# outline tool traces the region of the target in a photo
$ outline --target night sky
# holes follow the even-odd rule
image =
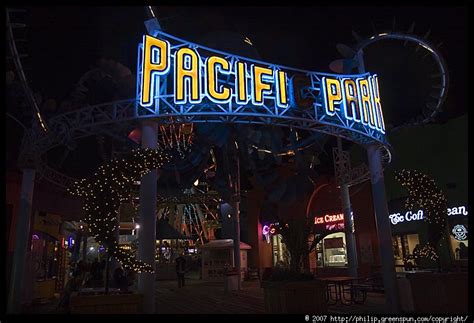
[[[329,65],[331,61],[342,58],[335,47],[339,42],[354,47],[355,41],[351,33],[353,29],[365,37],[392,29],[395,16],[395,31],[407,31],[411,24],[415,22],[414,34],[423,35],[431,28],[431,33],[428,40],[434,44],[442,44],[440,49],[450,71],[450,84],[448,96],[437,122],[443,123],[452,118],[467,113],[467,7],[398,7],[330,6],[242,7],[154,6],[154,10],[163,29],[168,33],[187,40],[206,45],[206,36],[222,31],[250,38],[261,60],[290,67],[330,73]],[[27,23],[26,38],[28,42],[21,48],[31,56],[23,61],[30,84],[34,92],[40,92],[44,101],[51,97],[59,103],[67,98],[82,75],[91,69],[99,58],[111,58],[127,66],[135,75],[137,58],[137,46],[146,30],[143,22],[148,19],[145,6],[123,7],[34,6],[25,8],[28,12],[18,21]],[[373,45],[365,50],[365,64],[367,72],[378,73],[385,120],[386,124],[398,124],[419,114],[436,82],[429,75],[434,65],[429,58],[421,59],[423,50],[416,54],[413,45],[404,46],[400,41],[384,41]],[[78,150],[71,158],[76,159],[82,154]]]
[[[351,32],[353,28],[362,36],[372,34],[374,29],[381,32],[392,28],[393,16],[396,20],[395,30],[406,31],[412,22],[416,23],[414,33],[422,35],[431,28],[430,41],[435,44],[443,43],[441,51],[448,65],[451,78],[448,101],[445,107],[449,117],[467,112],[465,102],[467,66],[467,7],[389,7],[337,6],[313,7],[309,6],[285,7],[192,7],[158,6],[154,9],[165,31],[182,38],[198,42],[208,33],[222,30],[235,32],[250,38],[263,60],[281,65],[329,73],[329,62],[342,57],[335,48],[337,43],[355,45]],[[143,24],[146,17],[145,7],[71,7],[41,7],[27,8],[33,67],[29,75],[33,82],[33,88],[41,91],[45,96],[60,100],[66,97],[80,77],[101,57],[115,58],[136,73],[136,50],[142,34],[147,32]],[[382,98],[387,119],[393,109],[403,110],[402,106],[419,105],[425,101],[409,101],[405,94],[416,86],[431,87],[430,81],[419,67],[422,55],[414,56],[410,50],[399,42],[387,41],[366,49],[366,71],[378,73],[381,80],[388,74],[396,81],[390,83],[390,89],[383,88]],[[427,90],[418,88],[418,93]]]

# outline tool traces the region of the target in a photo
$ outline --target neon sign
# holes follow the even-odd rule
[[[390,214],[389,217],[391,221],[392,224],[395,225],[406,220],[406,222],[423,220],[423,210],[419,210],[418,212],[414,213],[411,211],[407,211],[404,216],[401,216],[400,213]]]
[[[323,217],[315,217],[315,219],[314,224],[318,224],[331,223],[344,221],[344,215],[343,213],[339,213],[339,214],[330,215],[328,214]]]
[[[343,213],[339,213],[337,214],[327,214],[323,216],[316,216],[314,219],[314,224],[319,226],[324,225],[326,230],[343,230],[344,228],[344,215]]]
[[[154,35],[143,35],[143,41],[139,45],[137,83],[137,113],[157,117],[179,116],[180,122],[215,122],[219,121],[237,123],[274,124],[330,133],[335,133],[350,140],[362,143],[377,141],[386,144],[385,129],[377,76],[368,73],[356,75],[329,74],[295,69],[246,58],[216,50],[182,40],[158,30]]]
[[[467,239],[467,230],[464,225],[460,224],[453,226],[452,232],[456,240],[461,241],[463,241]]]
[[[188,47],[181,47],[172,53],[170,49],[171,45],[168,41],[146,35],[143,38],[141,90],[140,104],[145,107],[153,105],[155,96],[159,95],[159,84],[160,76],[164,76],[171,72],[171,62],[174,61],[173,76],[174,104],[202,103],[205,97],[215,103],[227,103],[232,100],[239,104],[247,104],[250,100],[253,105],[263,105],[265,97],[272,97],[280,108],[288,107],[288,78],[285,72],[275,68],[271,69],[253,64],[249,66],[244,62],[238,62],[232,63],[220,56],[210,56],[203,60],[196,49]],[[229,77],[233,76],[233,85],[229,86]]]
[[[267,243],[270,243],[270,237],[274,235],[278,234],[278,229],[279,223],[273,223],[275,224],[265,225],[262,228],[262,234],[265,236]]]
[[[448,208],[447,213],[448,216],[460,215],[464,215],[466,216],[468,215],[468,211],[467,211],[465,206],[460,206],[458,207]]]
[[[415,214],[413,211],[407,211],[404,216],[399,213],[394,213],[389,215],[392,224],[395,225],[399,223],[407,221],[408,222],[415,221],[419,221],[424,219],[424,215],[423,210],[419,209]],[[457,207],[447,208],[447,215],[450,216],[463,215],[467,216],[468,215],[468,211],[467,211],[465,206],[461,206]]]

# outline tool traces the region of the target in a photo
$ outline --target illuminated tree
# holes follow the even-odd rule
[[[423,220],[427,222],[428,226],[428,241],[413,253],[414,259],[421,259],[425,258],[435,261],[440,265],[437,249],[440,245],[442,239],[445,239],[445,231],[447,223],[447,200],[444,194],[432,178],[416,170],[403,170],[396,173],[395,178],[404,187],[408,190],[409,196],[406,201],[405,205],[407,209],[414,209],[419,208],[424,210],[424,215]]]
[[[151,149],[138,149],[132,151],[127,155],[122,158],[112,160],[104,165],[100,166],[97,172],[91,177],[87,179],[83,179],[75,183],[74,187],[68,190],[74,195],[85,197],[84,205],[85,217],[84,222],[88,223],[88,230],[98,243],[104,245],[109,255],[117,259],[125,268],[135,272],[153,272],[153,268],[151,264],[147,264],[136,260],[131,251],[120,248],[115,234],[119,224],[117,219],[119,207],[122,202],[129,201],[132,187],[135,181],[139,181],[145,174],[154,169],[161,168],[164,163],[169,161],[168,154]]]

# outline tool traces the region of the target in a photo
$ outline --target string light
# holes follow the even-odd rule
[[[414,209],[419,208],[424,210],[424,214],[423,221],[428,222],[428,241],[418,249],[413,250],[413,259],[424,258],[430,259],[435,261],[439,259],[435,246],[439,245],[444,233],[447,223],[447,200],[445,195],[432,178],[422,172],[415,170],[403,170],[395,174],[395,178],[408,191],[409,195],[405,203],[406,209]],[[405,263],[408,258],[404,259]]]
[[[108,253],[116,259],[127,269],[136,272],[154,273],[152,265],[137,260],[130,250],[120,247],[115,234],[118,227],[118,210],[121,203],[129,200],[134,182],[140,180],[145,174],[154,169],[161,168],[164,163],[171,162],[168,154],[161,151],[146,148],[133,150],[122,159],[114,159],[99,167],[98,171],[91,177],[87,179],[82,179],[75,183],[72,188],[68,188],[69,193],[76,196],[81,196],[85,199],[83,208],[85,212],[84,222],[88,224],[87,229],[99,244],[103,245]]]

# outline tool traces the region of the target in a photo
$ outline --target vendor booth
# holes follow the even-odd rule
[[[224,276],[226,267],[230,268],[234,267],[234,260],[233,239],[223,239],[219,240],[214,240],[201,246],[202,254],[202,280],[222,280]],[[253,247],[243,242],[240,242],[241,272],[241,277],[244,278],[247,271],[247,250],[249,250]]]

